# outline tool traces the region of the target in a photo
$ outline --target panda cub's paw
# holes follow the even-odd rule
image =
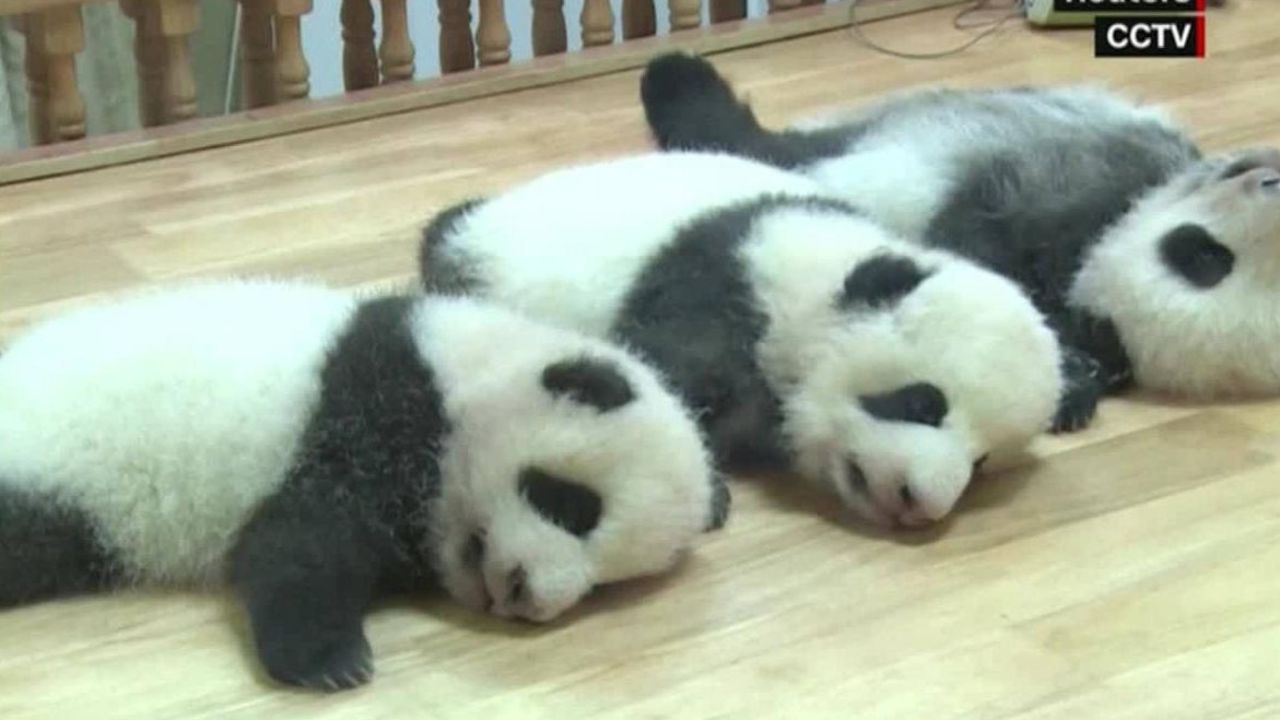
[[[1063,371],[1065,379],[1065,388],[1052,423],[1051,432],[1059,434],[1079,431],[1088,426],[1096,415],[1098,405],[1105,392],[1101,376],[1101,365],[1093,358],[1076,349],[1063,346]]]
[[[346,628],[286,627],[262,633],[258,640],[259,655],[269,675],[283,684],[330,692],[351,689],[368,683],[373,675],[372,651],[360,626]]]

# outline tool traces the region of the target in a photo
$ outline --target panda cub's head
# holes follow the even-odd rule
[[[505,311],[453,297],[425,304],[415,321],[428,326],[420,336],[432,339],[424,351],[440,378],[451,428],[441,454],[441,493],[432,506],[434,562],[447,590],[465,606],[503,616],[546,622],[570,607],[596,585],[660,572],[672,566],[699,534],[724,525],[730,498],[694,421],[651,370],[619,348],[572,333],[534,324]]]
[[[888,526],[920,526],[948,515],[987,456],[1020,448],[1048,428],[1064,386],[1059,345],[1043,317],[1013,282],[957,257],[895,241],[869,221],[816,217],[809,219],[803,250],[779,243],[782,250],[766,260],[774,277],[762,285],[776,288],[794,279],[794,288],[775,297],[796,296],[799,283],[813,286],[817,296],[809,308],[773,302],[774,327],[781,329],[767,344],[765,358],[793,354],[784,430],[803,473],[829,484],[853,510],[871,521]],[[842,237],[825,244],[814,239],[838,233]],[[794,218],[787,229],[799,230]]]
[[[1280,156],[1275,148],[1251,148],[1199,162],[1139,200],[1104,236],[1085,258],[1072,289],[1071,302],[1114,322],[1140,386],[1201,398],[1268,395],[1280,392]]]

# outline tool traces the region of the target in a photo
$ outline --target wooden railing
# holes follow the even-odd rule
[[[655,53],[678,48],[711,53],[849,26],[850,0],[770,0],[765,18],[747,18],[746,0],[708,0],[710,24],[703,28],[701,0],[665,0],[669,27],[658,29],[654,0],[584,0],[577,24],[585,52],[571,52],[563,0],[530,0],[527,27],[511,28],[503,0],[423,0],[380,0],[379,7],[367,0],[176,0],[0,0],[0,12],[24,31],[28,40],[24,61],[29,97],[28,116],[33,147],[0,151],[0,185],[239,143],[641,67]],[[76,56],[86,48],[82,7],[91,4],[108,6],[85,14],[100,19],[119,10],[121,24],[133,26],[139,129],[96,130],[87,138],[85,104],[76,82]],[[211,103],[225,88],[196,86],[198,77],[226,80],[225,56],[216,68],[195,67],[190,43],[204,9],[211,29],[238,7],[239,112],[219,112]],[[313,79],[303,43],[303,21],[315,8],[332,14],[317,24],[341,35],[342,88],[335,87],[336,78],[316,78],[328,96],[311,99]],[[434,11],[439,19],[438,49],[441,76],[405,82],[417,75],[410,23]],[[859,20],[865,22],[973,0],[857,0]],[[513,62],[513,32],[527,33],[516,46],[522,61]]]
[[[80,6],[100,0],[12,0],[0,4],[0,12],[16,17],[28,43],[24,61],[29,95],[30,136],[33,144],[41,145],[77,139],[85,135],[85,106],[76,84],[75,57],[84,50],[85,36]],[[139,86],[139,120],[143,128],[178,123],[196,116],[196,88],[188,42],[199,21],[198,0],[118,0],[119,9],[134,22],[134,49]],[[244,107],[251,109],[307,98],[310,93],[310,68],[302,48],[301,18],[313,10],[313,0],[240,0],[239,48]],[[380,0],[381,27],[375,30],[372,0],[341,0],[344,86],[349,91],[413,79],[415,50],[409,31],[408,0]],[[438,0],[440,69],[445,75],[510,62],[512,37],[503,0],[476,0],[477,24],[472,36],[472,0]],[[578,23],[583,47],[596,47],[656,34],[654,0],[623,0],[620,39],[610,0],[584,0]],[[532,0],[531,42],[535,57],[563,53],[568,49],[564,0]],[[699,27],[702,15],[701,0],[667,0],[671,31]],[[736,20],[746,16],[746,0],[709,0],[712,22]],[[824,0],[771,0],[771,13]]]

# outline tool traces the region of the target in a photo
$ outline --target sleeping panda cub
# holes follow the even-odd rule
[[[653,59],[640,84],[645,113],[660,148],[727,152],[794,171],[851,200],[909,240],[957,252],[1017,281],[1047,316],[1064,344],[1075,392],[1054,425],[1062,431],[1084,426],[1092,417],[1098,398],[1136,382],[1140,386],[1199,398],[1270,395],[1280,392],[1280,297],[1273,291],[1280,281],[1280,152],[1270,148],[1248,148],[1205,158],[1188,135],[1159,107],[1141,105],[1101,88],[1084,86],[909,90],[891,95],[862,108],[812,119],[781,130],[766,130],[708,61],[681,53]]]
[[[247,612],[257,652],[269,675],[282,683],[333,690],[364,684],[372,674],[371,652],[361,624],[372,602],[387,593],[442,586],[464,605],[500,616],[545,622],[563,613],[595,585],[665,571],[699,534],[724,524],[729,497],[694,421],[653,372],[620,349],[461,298],[364,297],[305,284],[264,281],[205,282],[139,294],[57,317],[25,333],[0,356],[0,607],[136,584],[202,585],[226,579]]]
[[[426,289],[480,295],[539,319],[613,340],[636,351],[664,373],[701,421],[720,465],[728,470],[791,469],[828,486],[862,517],[886,526],[918,526],[947,516],[986,454],[1022,446],[1047,427],[1062,389],[1057,343],[1042,318],[1012,282],[952,256],[902,243],[844,202],[826,198],[804,178],[743,159],[700,153],[654,153],[558,170],[489,199],[465,202],[438,215],[425,229],[419,264]]]

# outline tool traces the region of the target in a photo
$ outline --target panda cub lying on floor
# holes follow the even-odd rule
[[[479,295],[545,321],[613,340],[635,351],[664,373],[701,420],[720,466],[737,472],[761,468],[795,470],[830,487],[857,513],[882,525],[921,525],[948,515],[984,455],[1022,446],[1047,428],[1063,388],[1057,343],[1041,316],[1012,282],[963,260],[900,242],[845,203],[823,197],[814,183],[790,173],[730,156],[655,153],[559,170],[486,200],[467,201],[438,215],[425,230],[419,266],[426,289]]]
[[[546,621],[560,615],[595,585],[667,570],[700,533],[723,525],[730,499],[694,421],[649,368],[612,346],[461,299],[358,296],[303,284],[250,281],[204,283],[134,296],[56,318],[27,332],[0,356],[0,607],[140,583],[202,584],[227,579],[247,611],[259,657],[270,675],[283,683],[328,689],[348,688],[368,681],[373,667],[361,620],[373,600],[387,593],[441,585],[466,606],[501,616]]]
[[[851,113],[805,122],[781,131],[767,130],[707,61],[680,53],[653,59],[642,78],[641,95],[653,135],[662,149],[724,151],[799,172],[855,203],[910,240],[957,252],[1018,281],[1048,316],[1068,352],[1077,406],[1059,417],[1059,430],[1083,426],[1092,416],[1098,398],[1132,384],[1197,398],[1272,395],[1280,390],[1280,294],[1280,151],[1256,147],[1209,158],[1158,108],[1141,106],[1103,89],[1084,87],[1018,87],[971,90],[931,89],[899,93]]]

